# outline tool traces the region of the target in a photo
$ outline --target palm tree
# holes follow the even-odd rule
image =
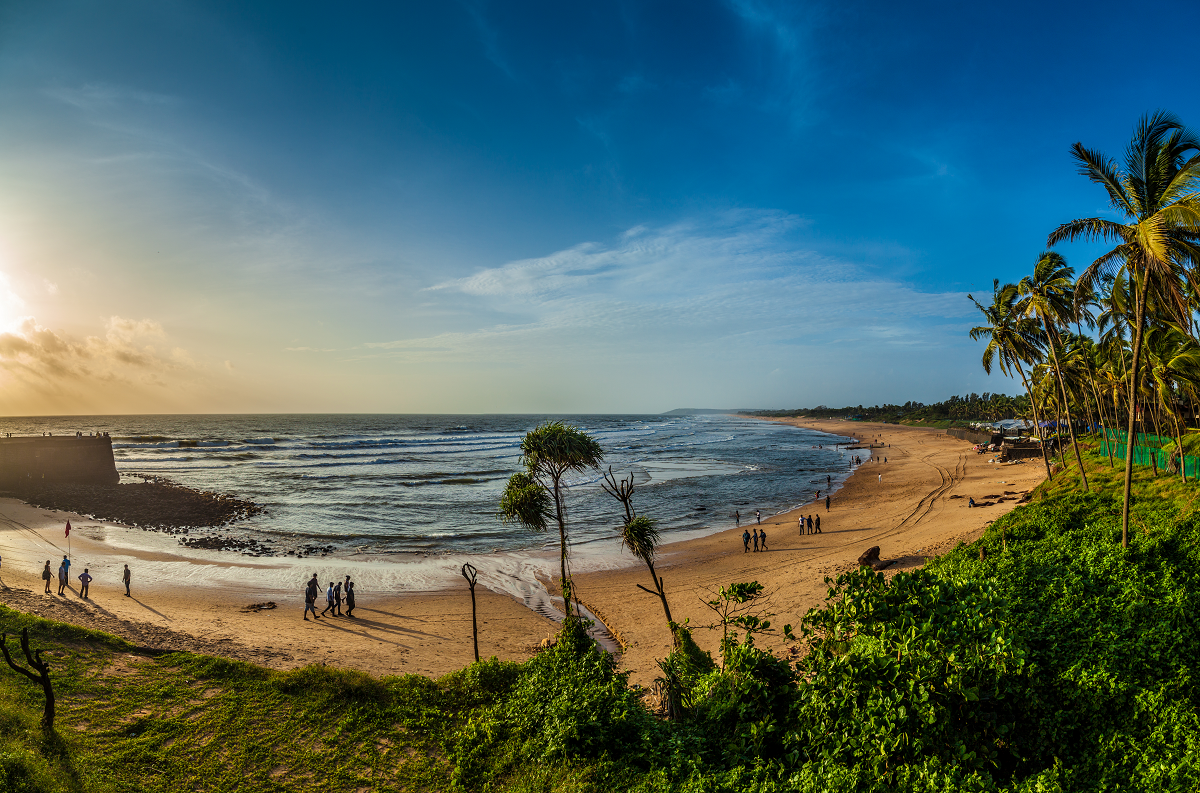
[[[972,328],[970,335],[974,341],[987,336],[988,342],[983,354],[982,363],[985,373],[990,374],[994,360],[1003,374],[1010,376],[1009,367],[1015,367],[1029,396],[1035,426],[1040,428],[1040,422],[1030,383],[1021,364],[1022,360],[1031,362],[1040,357],[1038,332],[1035,323],[1016,312],[1017,288],[1013,283],[1000,286],[999,279],[994,279],[992,304],[985,307],[969,293],[968,297],[983,314],[988,324]],[[1048,477],[1052,478],[1044,439],[1041,446]]]
[[[523,470],[510,477],[500,501],[501,516],[506,521],[519,523],[533,530],[546,531],[552,519],[556,522],[560,537],[560,565],[561,583],[565,605],[569,609],[571,601],[571,582],[568,572],[568,541],[564,478],[569,474],[598,469],[603,459],[603,452],[599,444],[588,434],[577,428],[555,421],[540,425],[526,434],[521,444]]]
[[[646,516],[638,516],[632,502],[632,495],[634,488],[634,477],[632,473],[627,477],[617,481],[610,466],[602,485],[605,491],[622,503],[626,515],[621,530],[622,545],[645,563],[651,575],[655,590],[650,590],[640,584],[636,585],[645,592],[659,596],[668,625],[678,647],[678,638],[675,634],[675,626],[669,607],[662,577],[657,574],[654,564],[659,535],[655,522]]]
[[[1200,258],[1200,140],[1174,115],[1160,110],[1141,119],[1126,150],[1124,170],[1112,159],[1077,142],[1071,149],[1081,174],[1106,189],[1111,207],[1125,222],[1096,217],[1077,219],[1062,225],[1048,235],[1047,246],[1080,239],[1116,242],[1115,247],[1095,260],[1081,275],[1080,284],[1087,289],[1099,276],[1124,271],[1135,293],[1132,329],[1133,334],[1122,523],[1122,545],[1127,548],[1137,384],[1141,359],[1147,292],[1151,287],[1181,326],[1192,327],[1183,282],[1194,277]]]
[[[1034,273],[1022,279],[1018,285],[1018,291],[1022,298],[1017,305],[1017,311],[1031,318],[1036,317],[1042,322],[1062,400],[1061,408],[1065,417],[1069,434],[1080,470],[1084,491],[1088,491],[1088,481],[1075,435],[1068,394],[1059,357],[1060,338],[1057,327],[1068,324],[1075,315],[1074,303],[1074,270],[1068,266],[1061,255],[1051,252],[1043,252],[1035,264]]]

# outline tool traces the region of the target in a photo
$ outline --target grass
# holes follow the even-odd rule
[[[1134,465],[1131,492],[1135,500],[1153,499],[1174,502],[1183,513],[1200,507],[1200,485],[1191,477],[1185,485],[1178,473],[1172,475],[1160,467],[1156,476],[1151,467]],[[1109,458],[1099,453],[1099,437],[1086,435],[1078,442],[1092,492],[1122,495],[1124,485],[1124,460],[1114,457],[1110,468]],[[1063,458],[1067,463],[1066,469],[1054,475],[1054,479],[1044,482],[1034,492],[1034,498],[1047,498],[1082,492],[1082,484],[1072,450],[1068,444],[1063,450]],[[1041,457],[1028,460],[1026,464],[1042,465]],[[1052,464],[1058,461],[1057,455],[1051,460]]]
[[[454,727],[454,696],[425,677],[411,676],[376,679],[362,673],[314,665],[282,674],[239,662],[185,653],[144,656],[117,638],[0,608],[0,630],[10,633],[29,626],[32,646],[46,649],[55,683],[58,712],[56,735],[45,737],[39,727],[42,705],[40,689],[6,668],[0,675],[0,791],[140,791],[441,790],[448,787],[450,769],[442,756],[440,738]]]

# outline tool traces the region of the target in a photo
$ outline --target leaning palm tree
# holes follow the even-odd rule
[[[625,518],[621,531],[622,545],[645,563],[651,575],[655,588],[651,590],[637,583],[637,587],[646,592],[655,595],[660,599],[669,628],[677,646],[678,638],[666,595],[662,577],[657,574],[654,564],[659,538],[659,534],[655,521],[643,515],[638,515],[632,503],[632,495],[635,487],[633,474],[620,480],[616,479],[610,466],[601,485],[606,492],[621,502],[625,512]]]
[[[556,523],[560,537],[560,569],[562,590],[566,609],[570,608],[572,587],[568,569],[568,538],[565,497],[566,484],[565,477],[569,474],[598,469],[603,459],[603,452],[599,444],[588,434],[577,428],[555,421],[540,425],[526,434],[521,444],[523,470],[510,477],[500,501],[501,516],[505,521],[515,522],[537,531],[548,530],[551,519]]]
[[[1122,520],[1122,546],[1127,547],[1137,389],[1144,331],[1147,290],[1157,289],[1159,300],[1182,327],[1192,327],[1183,281],[1195,280],[1200,251],[1200,140],[1175,115],[1160,111],[1141,119],[1125,152],[1124,169],[1112,159],[1077,142],[1071,149],[1081,174],[1106,189],[1111,207],[1125,222],[1098,217],[1077,219],[1061,225],[1048,236],[1047,246],[1078,239],[1116,242],[1116,247],[1099,257],[1081,274],[1080,283],[1087,289],[1099,276],[1123,271],[1135,293],[1132,322],[1132,356],[1129,375],[1129,409]]]
[[[994,360],[1003,374],[1010,376],[1010,367],[1016,369],[1029,397],[1035,428],[1041,426],[1030,383],[1025,374],[1021,361],[1034,362],[1040,357],[1038,329],[1033,321],[1020,315],[1016,310],[1017,288],[1013,283],[1000,286],[999,279],[994,279],[992,304],[986,307],[969,294],[968,297],[983,314],[987,324],[970,329],[970,336],[974,341],[985,337],[989,340],[983,352],[982,363],[985,373],[990,374]],[[1052,478],[1045,442],[1040,444],[1048,478]]]
[[[1062,402],[1061,406],[1080,471],[1084,490],[1088,490],[1087,476],[1075,435],[1068,393],[1059,354],[1060,341],[1058,327],[1068,325],[1076,315],[1074,303],[1074,269],[1068,266],[1061,255],[1051,252],[1042,252],[1035,264],[1034,273],[1022,279],[1017,287],[1022,299],[1017,305],[1017,311],[1031,318],[1037,318],[1043,325]]]

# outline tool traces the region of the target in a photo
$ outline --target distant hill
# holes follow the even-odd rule
[[[731,414],[748,412],[752,409],[711,409],[689,408],[680,408],[665,412],[660,415],[686,415],[709,414]]]

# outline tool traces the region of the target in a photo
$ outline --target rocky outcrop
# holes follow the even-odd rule
[[[870,567],[875,570],[881,570],[893,564],[894,560],[884,561],[880,559],[880,546],[873,546],[865,551],[858,559],[858,565]]]

